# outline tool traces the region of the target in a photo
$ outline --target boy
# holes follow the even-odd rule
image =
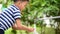
[[[25,30],[31,32],[35,31],[34,30],[34,28],[29,27],[22,25],[20,20],[21,16],[21,14],[20,14],[23,9],[24,9],[27,4],[29,0],[13,0],[14,2],[15,3],[3,11],[0,15],[0,34],[4,34],[4,31],[11,27],[14,29],[19,30]]]

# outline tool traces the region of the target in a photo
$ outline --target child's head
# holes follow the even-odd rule
[[[14,2],[16,5],[16,7],[17,5],[19,9],[22,10],[23,10],[29,1],[30,0],[14,0]]]

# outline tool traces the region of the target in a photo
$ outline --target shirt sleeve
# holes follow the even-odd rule
[[[13,13],[14,19],[21,18],[21,15],[20,10],[15,11]]]

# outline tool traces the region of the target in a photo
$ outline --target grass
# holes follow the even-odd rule
[[[37,27],[37,31],[39,34],[51,34],[55,34],[54,28],[45,28],[45,33],[43,29],[42,32],[42,33],[41,32],[41,28],[39,27]],[[19,31],[18,29],[16,34],[33,34],[33,32],[29,33],[30,32],[26,33],[26,31],[21,30]],[[5,34],[14,34],[10,31],[13,30],[11,28],[7,30],[6,29]]]

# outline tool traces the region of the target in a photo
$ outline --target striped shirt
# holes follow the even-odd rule
[[[11,27],[12,27],[12,25],[16,22],[14,21],[18,18],[21,18],[21,16],[19,8],[14,5],[12,5],[3,11],[2,12],[1,14],[0,12],[0,29],[5,30],[6,30]]]

